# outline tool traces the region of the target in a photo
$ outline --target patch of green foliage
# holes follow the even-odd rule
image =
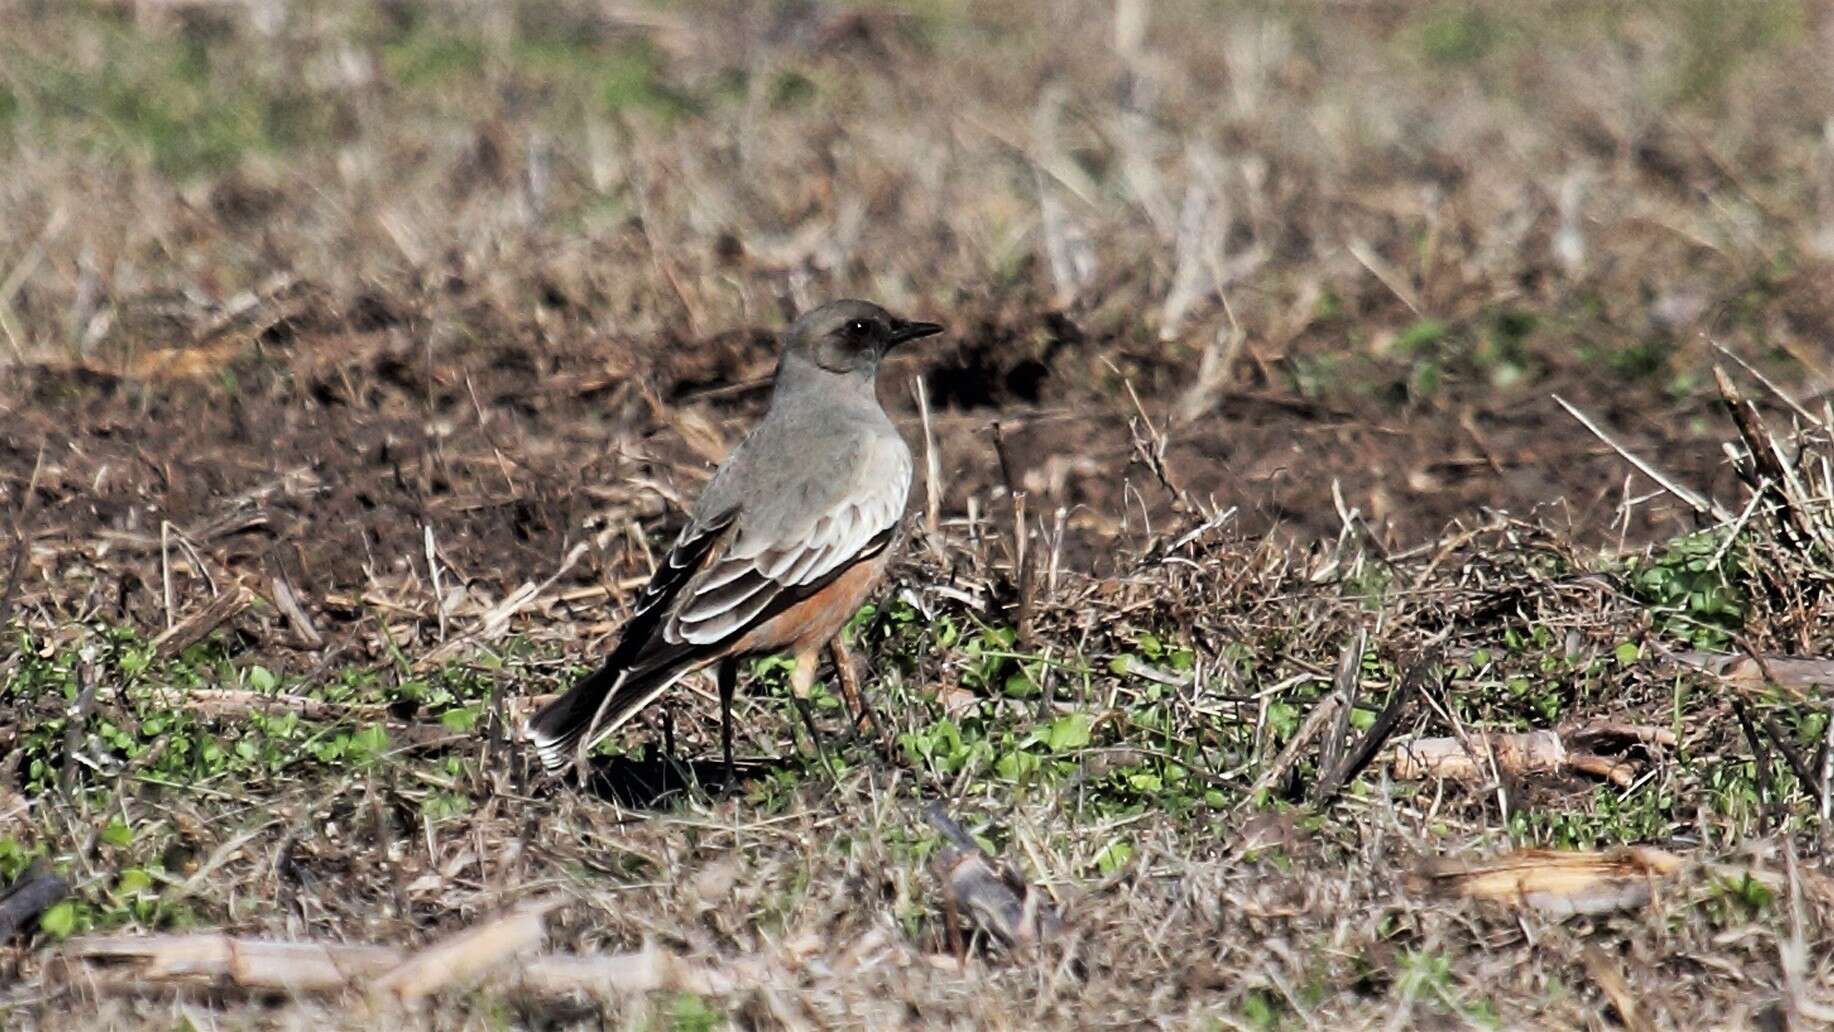
[[[384,71],[396,84],[409,89],[436,89],[449,85],[455,80],[477,76],[485,66],[485,49],[479,39],[429,32],[416,32],[381,47]]]
[[[1595,788],[1589,797],[1556,807],[1540,807],[1510,813],[1509,832],[1513,840],[1524,846],[1565,849],[1596,849],[1661,840],[1673,830],[1677,816],[1675,796],[1666,786],[1651,782],[1626,793],[1608,785]]]
[[[1460,3],[1436,6],[1428,10],[1415,26],[1414,33],[1421,52],[1433,64],[1444,66],[1466,66],[1474,64],[1489,56],[1502,40],[1505,30],[1494,11],[1473,5]]]
[[[287,693],[326,703],[405,706],[422,709],[456,732],[475,727],[488,691],[488,679],[457,667],[436,676],[388,683],[373,669],[346,668],[322,682],[307,685],[281,677],[259,664],[238,665],[216,643],[195,644],[173,659],[156,659],[149,645],[130,630],[106,630],[89,642],[96,678],[108,687],[108,705],[97,705],[84,723],[79,782],[87,771],[127,771],[143,782],[176,786],[200,785],[228,778],[242,782],[275,778],[302,766],[365,768],[381,761],[392,748],[386,726],[370,718],[313,722],[285,705],[224,723],[182,704],[185,694],[202,689],[237,689],[260,695]],[[32,794],[54,789],[71,758],[63,755],[69,704],[77,697],[78,648],[46,652],[22,635],[18,668],[0,694],[16,704],[60,700],[56,716],[34,723],[21,737],[23,787]]]
[[[659,1015],[653,1027],[660,1032],[710,1032],[725,1025],[725,1014],[702,996],[690,993],[681,993],[674,996],[664,1014]]]
[[[1395,988],[1401,995],[1470,1025],[1481,1028],[1502,1028],[1502,1023],[1496,1009],[1487,1000],[1471,998],[1459,990],[1450,956],[1442,952],[1408,949],[1402,951]]]
[[[1455,323],[1434,317],[1423,317],[1402,328],[1393,339],[1393,352],[1408,363],[1404,381],[1386,391],[1396,401],[1424,401],[1440,393],[1449,378],[1455,381],[1478,376],[1500,390],[1516,387],[1546,374],[1546,365],[1528,345],[1543,319],[1533,311],[1505,306],[1488,309],[1475,319]]]
[[[1648,604],[1658,631],[1703,650],[1723,651],[1743,626],[1747,600],[1746,577],[1736,558],[1736,542],[1728,543],[1725,530],[1712,530],[1681,537],[1669,543],[1658,557],[1633,565],[1628,583],[1636,597]]]
[[[228,798],[279,792],[303,778],[365,774],[392,760],[389,730],[376,719],[312,720],[287,705],[220,720],[185,702],[185,695],[207,689],[233,689],[258,695],[295,694],[316,702],[413,707],[456,732],[474,728],[492,683],[488,668],[451,668],[431,676],[390,682],[374,670],[350,667],[310,684],[231,657],[219,643],[204,642],[163,659],[134,631],[101,628],[76,644],[51,649],[20,632],[12,674],[0,688],[0,701],[16,712],[36,714],[18,739],[20,788],[29,796],[65,800],[64,805],[39,811],[49,823],[27,824],[0,838],[0,881],[15,879],[34,859],[46,859],[69,878],[74,858],[55,845],[73,832],[93,851],[84,869],[110,871],[107,880],[90,882],[42,916],[38,928],[49,938],[126,926],[154,929],[185,928],[198,920],[181,886],[195,861],[174,822],[136,802],[170,791],[191,797]],[[455,819],[470,811],[469,797],[442,787],[419,796],[421,812],[431,824]],[[81,667],[88,670],[98,693],[69,754],[65,751]],[[462,775],[464,761],[454,755],[443,760],[446,781]],[[90,833],[59,824],[86,813],[97,823]]]
[[[13,53],[0,104],[0,124],[11,124],[18,132],[82,142],[99,153],[122,147],[143,152],[161,173],[180,179],[230,168],[249,153],[278,151],[332,135],[337,113],[274,63],[229,59],[208,30],[148,34],[115,17],[99,14],[81,19],[75,34],[89,45],[58,52]]]
[[[1133,631],[1103,665],[1082,655],[1045,654],[1020,650],[1013,627],[984,625],[947,612],[925,621],[900,602],[881,613],[867,613],[855,627],[878,636],[874,650],[881,662],[915,674],[926,658],[946,657],[957,687],[947,710],[935,695],[892,703],[928,708],[931,715],[900,735],[897,743],[908,763],[941,779],[1004,794],[1033,791],[1060,792],[1074,784],[1077,804],[1104,818],[1122,818],[1150,808],[1176,813],[1226,805],[1227,799],[1202,773],[1217,761],[1201,744],[1228,735],[1243,739],[1245,730],[1235,722],[1211,724],[1206,717],[1195,723],[1170,683],[1194,675],[1197,655],[1191,647],[1150,631]],[[1094,863],[1106,869],[1124,864],[1132,846],[1119,840],[1101,850]],[[971,707],[960,704],[967,695],[977,700]]]
[[[562,103],[543,106],[589,114],[643,113],[666,121],[696,113],[704,102],[677,86],[668,76],[661,54],[643,39],[618,37],[590,28],[532,15],[521,20],[516,34],[495,46],[468,25],[422,18],[403,29],[383,34],[380,45],[385,73],[403,90],[423,92],[432,100],[461,89],[491,89],[504,82]]]

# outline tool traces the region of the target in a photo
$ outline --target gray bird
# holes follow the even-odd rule
[[[877,399],[876,376],[883,355],[897,345],[943,332],[939,324],[901,320],[869,301],[841,300],[818,307],[795,321],[785,335],[768,412],[719,467],[663,562],[645,588],[608,661],[532,718],[526,732],[548,769],[565,768],[578,750],[613,732],[687,673],[717,662],[725,763],[733,766],[731,710],[740,659],[788,652],[795,661],[790,684],[805,718],[819,652],[857,611],[880,579],[892,555],[912,476],[912,455]]]

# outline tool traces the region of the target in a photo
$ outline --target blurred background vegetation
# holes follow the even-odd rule
[[[309,284],[325,326],[411,321],[445,352],[467,338],[526,339],[531,316],[552,334],[608,333],[648,376],[658,344],[777,324],[788,312],[842,293],[952,316],[965,342],[929,383],[945,411],[1022,404],[1085,418],[1132,413],[1121,382],[1168,397],[1173,464],[1198,494],[1278,496],[1267,520],[1329,534],[1336,521],[1306,522],[1328,500],[1254,431],[1293,412],[1475,425],[1407,455],[1336,435],[1327,465],[1363,512],[1413,540],[1485,498],[1521,509],[1563,495],[1580,501],[1585,525],[1617,475],[1585,448],[1545,448],[1559,390],[1693,475],[1714,477],[1712,446],[1688,447],[1714,339],[1784,379],[1822,389],[1834,309],[1824,284],[1834,249],[1834,98],[1828,5],[1800,0],[1652,0],[1634,3],[749,3],[144,2],[11,4],[0,85],[4,291],[0,317],[10,367],[235,374],[233,347],[184,360],[145,352],[199,344],[245,291]],[[1044,480],[1055,500],[1118,509],[1067,456]],[[944,466],[965,471],[991,455],[981,441]],[[1482,475],[1443,461],[1450,447],[1483,459]],[[1021,443],[1042,470],[1056,442]]]
[[[1779,387],[1760,396],[1774,430],[1827,409],[1834,298],[1834,3],[1794,0],[1570,2],[687,2],[413,0],[16,0],[0,9],[0,504],[0,624],[17,623],[0,655],[0,813],[0,874],[47,856],[85,879],[48,934],[197,923],[406,941],[502,906],[520,886],[556,883],[581,903],[554,931],[569,948],[635,947],[659,933],[730,955],[798,926],[931,948],[940,931],[921,879],[935,837],[891,804],[942,796],[1078,907],[1090,964],[1041,991],[1030,967],[886,964],[813,983],[798,999],[834,1013],[1131,1024],[1147,1012],[1260,1027],[1435,1015],[1448,1025],[1577,1027],[1604,1014],[1582,947],[1607,943],[1642,997],[1684,1015],[1764,1014],[1788,980],[1827,987],[1824,918],[1790,932],[1770,888],[1712,881],[1644,916],[1571,923],[1423,904],[1394,887],[1421,852],[1659,842],[1717,862],[1783,828],[1805,852],[1826,837],[1813,779],[1759,740],[1814,757],[1829,728],[1820,698],[1675,667],[1674,650],[1825,656],[1834,622],[1824,555],[1733,480],[1713,366],[1735,357]],[[605,643],[709,469],[763,407],[777,328],[797,311],[838,295],[868,296],[952,331],[891,365],[882,394],[940,475],[894,589],[853,628],[897,743],[894,764],[842,749],[838,775],[797,753],[770,702],[780,670],[744,701],[748,745],[787,758],[737,798],[674,794],[641,819],[575,793],[528,793],[496,749],[505,702],[563,686]],[[1307,808],[1325,758],[1431,670],[1399,733],[1518,732],[1631,720],[1671,733],[1607,782],[1566,774],[1488,786],[1366,778]],[[1712,529],[1551,400],[1557,393],[1625,447],[1748,518]],[[1288,755],[1341,684],[1361,690],[1325,750]],[[743,890],[708,905],[681,872],[710,869],[744,856]],[[1175,985],[1140,978],[1140,956],[1214,960]],[[680,743],[711,742],[710,708],[683,696]],[[606,751],[654,759],[636,726]],[[1021,523],[1034,549],[1027,582],[1009,543]],[[87,679],[94,717],[65,722]],[[626,1025],[666,1020],[634,1001]]]

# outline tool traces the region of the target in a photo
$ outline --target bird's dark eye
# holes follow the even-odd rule
[[[847,323],[845,331],[848,336],[855,339],[865,339],[871,334],[872,324],[866,320],[856,319]]]

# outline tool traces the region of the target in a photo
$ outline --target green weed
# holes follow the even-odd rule
[[[1649,605],[1657,630],[1703,650],[1723,651],[1743,626],[1746,604],[1745,576],[1723,531],[1713,530],[1674,539],[1653,561],[1640,561],[1631,569],[1630,586],[1637,597]]]

